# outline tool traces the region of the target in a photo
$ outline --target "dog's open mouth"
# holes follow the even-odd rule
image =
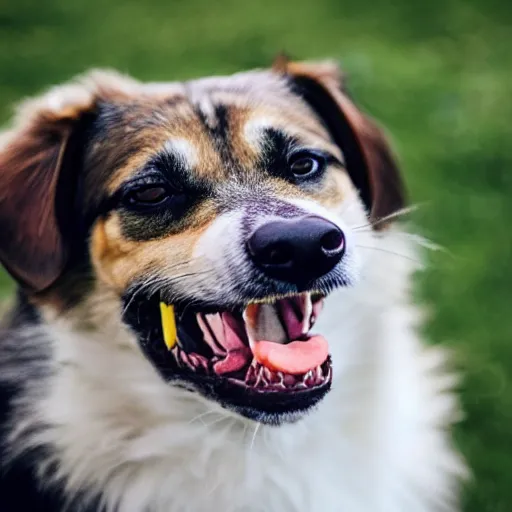
[[[310,293],[279,300],[273,303],[249,304],[242,313],[222,312],[207,314],[201,312],[183,315],[177,327],[176,343],[171,351],[179,366],[197,372],[226,377],[236,384],[264,391],[282,391],[307,388],[320,385],[330,378],[327,343],[323,337],[308,334],[321,308],[322,299],[312,300]],[[173,315],[172,310],[164,310],[163,315]],[[197,344],[198,339],[204,340],[205,344]]]
[[[127,309],[127,320],[138,333],[141,345],[146,355],[166,380],[187,383],[225,406],[254,419],[275,423],[283,420],[278,418],[284,413],[289,417],[312,407],[330,388],[332,372],[327,341],[321,336],[311,332],[322,308],[323,298],[320,294],[303,293],[281,299],[249,304],[235,311],[218,311],[193,309],[191,305],[173,306],[154,298]]]

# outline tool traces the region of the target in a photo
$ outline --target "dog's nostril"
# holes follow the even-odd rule
[[[291,262],[293,258],[293,252],[291,247],[287,243],[278,242],[269,247],[261,254],[260,258],[260,262],[265,265],[284,265]]]
[[[320,245],[323,251],[330,253],[339,251],[343,248],[344,244],[344,239],[342,231],[338,229],[332,229],[321,237],[320,241]]]
[[[333,223],[321,217],[311,215],[298,218],[289,218],[272,220],[258,227],[249,237],[246,243],[246,248],[253,263],[257,266],[268,276],[279,280],[301,285],[311,282],[328,273],[340,262],[345,250],[345,240],[344,235],[340,228]]]

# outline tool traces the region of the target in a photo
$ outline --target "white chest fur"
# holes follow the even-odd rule
[[[316,327],[329,340],[334,364],[333,389],[319,407],[298,423],[276,427],[259,425],[234,416],[193,393],[165,385],[142,355],[131,336],[119,327],[118,312],[108,309],[108,301],[87,306],[88,323],[65,320],[50,321],[49,333],[55,342],[55,372],[45,387],[27,395],[23,406],[24,414],[15,434],[23,438],[24,446],[46,444],[52,446],[52,459],[58,462],[59,473],[45,476],[62,480],[72,494],[82,490],[101,491],[109,509],[124,512],[347,512],[384,512],[456,510],[450,495],[457,478],[463,474],[463,466],[451,447],[445,430],[456,417],[456,402],[450,390],[454,380],[444,372],[445,357],[436,349],[423,347],[415,331],[421,315],[409,302],[408,289],[413,263],[389,255],[368,266],[364,281],[355,289],[338,291],[330,297]],[[409,250],[399,234],[389,234],[386,243],[395,253]],[[47,424],[37,435],[23,436],[27,426]]]

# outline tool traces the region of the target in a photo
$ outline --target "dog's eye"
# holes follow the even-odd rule
[[[291,158],[289,165],[290,166],[290,170],[296,178],[301,179],[311,177],[321,171],[325,165],[325,158],[320,155],[309,153],[299,153]]]
[[[156,206],[161,204],[168,200],[170,196],[170,194],[166,187],[159,185],[145,185],[147,186],[142,186],[130,191],[126,198],[129,204],[136,206]]]

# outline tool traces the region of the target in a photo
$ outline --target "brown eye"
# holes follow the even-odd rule
[[[145,186],[132,191],[129,195],[129,202],[134,205],[146,206],[153,206],[162,203],[169,198],[169,194],[166,188],[162,186]]]
[[[302,156],[298,156],[290,162],[290,169],[293,174],[298,178],[302,178],[312,176],[322,169],[324,166],[324,160],[322,157],[315,155],[306,155]]]

